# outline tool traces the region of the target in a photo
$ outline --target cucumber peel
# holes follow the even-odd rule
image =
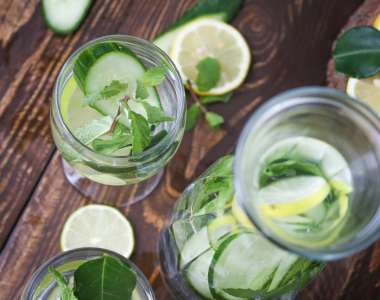
[[[69,34],[75,31],[80,25],[88,13],[90,8],[93,1],[91,0],[64,0],[66,1],[58,0],[42,0],[42,11],[45,22],[50,29],[55,33],[64,35]]]

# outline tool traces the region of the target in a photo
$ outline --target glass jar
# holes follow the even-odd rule
[[[184,132],[185,116],[186,109],[185,94],[181,79],[174,65],[168,56],[152,43],[135,37],[122,35],[113,35],[99,38],[89,42],[81,47],[70,56],[64,65],[55,84],[51,106],[51,125],[53,137],[56,145],[62,156],[63,166],[65,176],[74,187],[85,196],[104,202],[109,200],[122,199],[129,204],[139,201],[151,193],[158,184],[162,175],[163,168],[172,157],[178,148]],[[97,153],[82,143],[74,136],[65,122],[61,107],[66,87],[73,78],[73,68],[75,59],[84,51],[96,43],[111,42],[125,46],[135,53],[146,69],[157,66],[164,66],[167,70],[165,80],[156,89],[159,98],[166,114],[173,117],[174,121],[159,124],[154,131],[166,130],[168,134],[156,144],[140,153],[126,156],[116,156]]]
[[[137,283],[132,295],[132,300],[154,300],[155,298],[154,294],[148,281],[143,274],[132,262],[120,255],[111,251],[97,248],[81,248],[62,253],[52,258],[39,268],[32,276],[25,288],[21,297],[21,300],[42,300],[59,299],[59,290],[57,287],[57,282],[49,272],[48,268],[51,266],[56,269],[68,279],[71,278],[75,270],[83,263],[90,260],[98,258],[104,255],[108,255],[118,259],[133,269],[137,275]]]
[[[280,249],[264,238],[237,204],[234,191],[232,167],[234,158],[229,155],[218,160],[198,179],[185,190],[176,205],[169,226],[162,231],[160,239],[159,249],[161,268],[166,283],[173,294],[174,299],[224,299],[228,300],[251,299],[276,299],[289,300],[294,299],[298,291],[311,281],[323,268],[325,264],[305,259]]]
[[[301,88],[286,92],[268,101],[255,111],[245,127],[240,137],[236,152],[237,159],[234,169],[237,200],[249,218],[260,232],[277,245],[294,253],[314,259],[323,260],[329,260],[341,258],[359,251],[366,247],[378,239],[380,234],[380,117],[364,103],[350,98],[346,94],[333,89],[332,88]],[[352,189],[346,202],[341,202],[338,211],[340,215],[338,223],[326,232],[328,236],[318,235],[310,231],[303,234],[290,234],[274,226],[270,226],[267,219],[259,208],[258,201],[251,201],[259,197],[259,173],[262,168],[264,154],[275,142],[299,136],[317,139],[331,145],[341,154],[348,165]],[[327,149],[320,159],[322,165],[333,168],[335,162],[326,155]],[[314,143],[309,143],[304,149],[308,148],[305,157],[313,157],[317,150]],[[339,173],[338,168],[335,173]]]

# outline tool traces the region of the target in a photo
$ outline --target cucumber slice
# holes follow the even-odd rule
[[[47,25],[50,29],[56,33],[61,34],[68,34],[74,32],[80,25],[87,14],[91,5],[93,1],[91,0],[42,0],[42,10],[45,21]]]
[[[142,78],[146,70],[145,67],[136,55],[129,49],[123,45],[112,42],[100,42],[89,47],[82,51],[76,59],[74,66],[74,76],[80,88],[86,95],[100,92],[104,87],[108,85],[114,80],[118,80],[122,82],[127,82],[130,88],[134,85],[136,81]],[[92,107],[104,115],[114,116],[118,109],[118,98],[113,98],[95,102]],[[147,89],[149,95],[146,101],[153,106],[161,106],[157,92],[152,86]],[[132,110],[144,116],[146,114],[142,104],[131,101],[129,103]],[[129,126],[129,120],[125,117],[120,120],[124,125]]]
[[[183,16],[172,25],[162,32],[155,38],[154,43],[164,51],[168,53],[176,36],[180,31],[184,25],[193,20],[200,17],[205,17],[222,21],[228,22],[232,20],[235,16],[239,10],[244,0],[231,0],[227,1],[223,0],[199,0],[197,4],[192,8],[186,12]]]
[[[186,243],[183,248],[181,252],[181,256],[180,267],[181,269],[187,267],[185,266],[198,257],[203,253],[210,249],[210,245],[208,239],[207,225],[198,232],[193,235]]]
[[[245,232],[232,235],[223,241],[215,252],[210,268],[208,277],[211,294],[215,298],[222,297],[226,299],[236,299],[236,297],[230,295],[224,291],[229,289],[238,290],[262,291],[264,295],[267,285],[272,281],[275,273],[277,271],[281,261],[290,255],[282,250],[275,247],[258,234]]]

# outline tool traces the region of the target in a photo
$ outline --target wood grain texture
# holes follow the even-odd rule
[[[51,90],[57,75],[64,61],[77,46],[97,36],[114,33],[131,34],[150,39],[158,32],[181,15],[195,1],[119,0],[96,1],[88,17],[78,32],[68,37],[57,37],[47,30],[43,23],[37,1],[15,0],[1,0],[0,5],[0,121],[0,243],[4,244],[0,256],[0,300],[18,299],[22,289],[31,274],[40,264],[59,251],[59,235],[65,220],[73,210],[90,202],[75,191],[64,178],[59,157],[50,137],[48,116]],[[221,131],[212,131],[203,121],[190,133],[186,134],[179,150],[166,169],[163,181],[150,197],[141,203],[123,209],[119,202],[109,203],[119,208],[131,221],[135,229],[137,246],[132,259],[148,277],[159,300],[171,299],[162,281],[157,258],[157,243],[160,230],[166,225],[171,209],[184,187],[220,156],[232,152],[240,132],[248,117],[261,102],[280,92],[296,86],[325,84],[325,67],[330,55],[331,45],[350,15],[362,1],[356,0],[247,0],[234,24],[245,36],[253,52],[253,66],[244,85],[236,91],[232,100],[228,105],[215,105],[210,108],[222,114],[228,122]],[[299,299],[378,299],[380,294],[380,246],[376,245],[354,257],[329,265],[320,277],[299,295]]]

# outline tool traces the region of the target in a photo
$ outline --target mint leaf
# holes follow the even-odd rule
[[[201,96],[200,99],[201,103],[204,104],[222,103],[228,103],[231,98],[233,93],[232,92],[221,95],[209,96]]]
[[[160,131],[154,135],[153,136],[150,144],[149,147],[150,148],[154,146],[159,143],[162,139],[166,137],[168,133],[166,130],[162,130]]]
[[[81,300],[110,300],[123,299],[128,300],[132,299],[132,294],[136,284],[136,272],[127,265],[118,259],[108,256],[103,256],[103,257],[85,262],[74,272],[75,292],[76,297]]]
[[[148,103],[144,101],[139,102],[143,105],[145,110],[147,114],[149,124],[150,123],[159,123],[168,121],[172,121],[175,120],[171,117],[166,115],[163,110],[159,107],[153,106]]]
[[[127,135],[125,134],[123,135],[115,135],[110,139],[95,139],[92,143],[92,147],[96,152],[108,155],[118,150],[126,147],[132,145],[132,143],[133,139],[131,135]]]
[[[77,300],[77,298],[75,297],[73,289],[69,286],[68,282],[65,280],[64,276],[53,267],[51,266],[50,265],[48,269],[56,281],[60,290],[60,299],[63,300]]]
[[[79,128],[74,131],[74,136],[78,139],[84,144],[87,145],[91,143],[91,142],[109,131],[111,127],[113,122],[113,118],[109,116],[105,116],[98,119],[94,119],[84,126]]]
[[[83,106],[92,105],[96,102],[98,101],[105,100],[112,97],[126,92],[128,88],[128,84],[127,83],[123,83],[117,80],[113,80],[110,84],[104,87],[100,92],[87,95],[82,99],[82,104]]]
[[[196,84],[200,92],[201,91],[207,91],[215,87],[220,79],[220,71],[221,73],[219,61],[215,59],[210,57],[208,57],[203,59],[198,63],[196,67],[198,71],[198,74],[196,80]]]
[[[186,117],[186,121],[185,130],[188,131],[192,130],[196,125],[199,119],[201,112],[201,110],[199,104],[195,103],[194,104],[193,103],[189,109],[188,109]]]
[[[145,99],[149,96],[149,94],[146,87],[143,82],[142,82],[139,80],[137,80],[136,94],[136,98]]]
[[[145,72],[141,81],[145,86],[156,86],[162,83],[165,78],[166,72],[166,68],[165,68],[161,66],[157,66],[149,69]]]
[[[355,27],[345,32],[337,41],[333,54],[335,62],[335,67],[338,72],[346,74],[348,76],[358,78],[370,77],[380,72],[380,31],[372,27],[365,26],[363,27]]]
[[[148,121],[141,115],[136,113],[129,109],[128,110],[128,115],[131,122],[132,142],[132,154],[137,154],[142,152],[150,145],[152,137],[151,134],[151,130]]]
[[[206,115],[206,119],[208,123],[212,128],[216,129],[220,127],[220,125],[224,123],[224,118],[220,115],[216,113],[212,112],[207,112]]]

